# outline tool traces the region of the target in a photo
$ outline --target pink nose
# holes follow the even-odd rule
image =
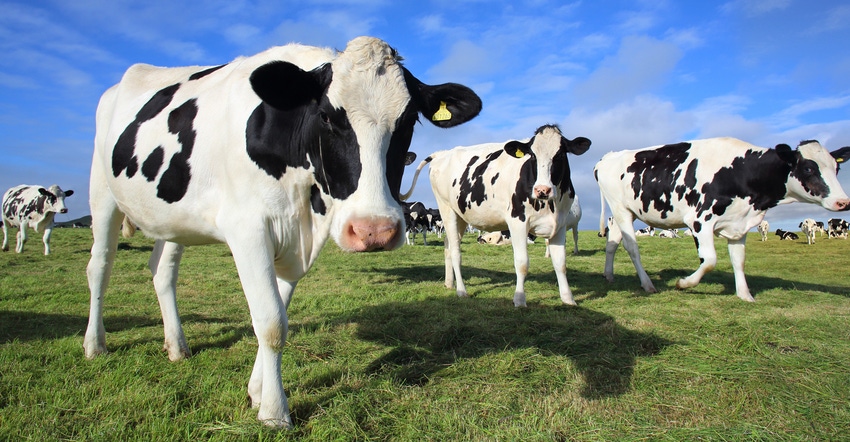
[[[536,185],[533,189],[535,199],[546,199],[550,198],[552,193],[552,189],[550,186],[542,185]]]
[[[834,206],[836,211],[845,211],[850,210],[850,200],[847,199],[837,200]]]
[[[361,252],[395,248],[400,243],[399,238],[401,230],[401,222],[391,218],[378,217],[380,218],[362,218],[349,220],[344,230],[340,246],[350,251]]]

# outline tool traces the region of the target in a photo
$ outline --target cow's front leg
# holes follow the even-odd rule
[[[92,225],[93,245],[91,251],[91,258],[87,266],[87,275],[90,292],[90,310],[88,323],[84,339],[83,345],[86,358],[90,359],[107,352],[105,337],[105,329],[103,323],[103,303],[106,290],[113,266],[118,240],[118,230],[120,225],[121,215],[111,201],[104,203],[112,206],[107,209],[100,209],[102,202],[98,202],[97,196],[101,193],[98,189],[106,189],[105,185],[101,187],[93,186],[92,207]]]
[[[24,249],[24,245],[27,240],[27,225],[24,221],[21,225],[19,230],[17,234],[16,253],[22,253]]]
[[[633,219],[623,223],[616,223],[622,235],[623,247],[628,253],[634,265],[642,287],[647,293],[656,293],[656,289],[650,279],[642,264],[633,224]],[[609,240],[606,246],[606,271],[608,264],[608,248],[612,243],[610,235],[614,229],[610,229],[609,234]],[[613,250],[611,255],[611,280],[613,277]],[[614,250],[616,250],[616,243],[614,243]]]
[[[161,310],[164,328],[164,344],[163,348],[172,362],[192,356],[186,341],[176,303],[176,287],[178,276],[178,271],[184,248],[183,246],[175,243],[158,240],[155,244],[152,254],[149,260],[149,267],[153,277],[154,286]]]
[[[570,305],[576,305],[570,288],[568,282],[566,274],[566,253],[565,242],[566,230],[561,228],[551,240],[547,241],[550,255],[558,283],[560,297],[563,303]]]
[[[699,233],[695,232],[693,237],[697,248],[700,261],[700,265],[696,271],[687,277],[678,280],[676,286],[679,290],[696,286],[704,275],[714,269],[716,265],[716,253],[714,245],[713,227],[704,225]]]
[[[745,301],[751,302],[755,301],[751,294],[747,284],[744,272],[745,262],[745,250],[746,236],[744,235],[740,240],[728,240],[728,249],[736,283],[736,293],[739,298]]]
[[[516,274],[516,285],[513,300],[515,307],[526,307],[526,294],[524,288],[524,282],[527,276],[528,271],[529,261],[527,250],[527,239],[528,232],[523,229],[511,229],[511,234],[515,268]]]
[[[254,330],[258,341],[258,352],[248,387],[252,405],[259,408],[258,419],[267,425],[277,427],[292,427],[287,398],[283,389],[281,377],[281,352],[285,343],[288,330],[288,321],[284,303],[280,295],[274,269],[271,248],[263,235],[258,237],[240,236],[228,239],[249,307]]]
[[[616,223],[611,223],[611,227],[609,229],[606,241],[605,252],[605,262],[603,275],[608,282],[613,282],[614,278],[614,257],[622,239],[622,234],[620,230],[616,225]]]
[[[2,251],[8,251],[8,220],[4,220],[2,226],[3,236]]]
[[[263,359],[262,352],[258,349],[248,386],[249,402],[253,408],[259,408],[262,398],[263,374],[262,376]],[[280,297],[285,309],[287,310],[297,282],[292,282],[284,280],[278,277],[277,281]]]
[[[467,297],[468,295],[462,278],[461,269],[461,241],[466,225],[459,218],[455,217],[445,222],[446,234],[446,239],[444,252],[445,264],[445,284],[447,288],[452,288],[454,276],[456,287],[456,293],[458,297]],[[450,210],[444,210],[440,208],[441,213],[450,213]]]
[[[44,255],[49,255],[50,253],[50,241],[52,233],[52,227],[47,227],[49,228],[45,228],[42,240],[44,247]]]

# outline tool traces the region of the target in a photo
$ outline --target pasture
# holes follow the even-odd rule
[[[541,242],[531,246],[526,310],[512,307],[514,276],[511,247],[474,244],[474,235],[467,235],[463,244],[464,275],[471,298],[460,299],[443,286],[443,246],[430,235],[431,245],[406,246],[395,252],[347,255],[330,242],[312,270],[299,284],[289,310],[290,334],[283,355],[283,380],[293,414],[295,430],[280,432],[263,427],[248,404],[246,387],[256,350],[247,307],[229,251],[222,245],[187,248],[180,271],[178,301],[193,358],[172,364],[162,351],[162,322],[146,263],[153,243],[142,235],[121,241],[105,305],[108,354],[90,361],[83,357],[82,338],[87,322],[89,297],[85,274],[92,238],[88,229],[55,229],[51,256],[45,257],[34,239],[23,254],[0,253],[0,440],[438,440],[835,440],[850,432],[850,280],[850,240],[819,238],[814,246],[771,238],[763,243],[751,232],[747,249],[747,277],[756,302],[747,304],[736,297],[725,240],[718,241],[718,266],[695,289],[675,290],[675,280],[694,271],[699,262],[691,239],[638,238],[645,267],[660,293],[645,295],[624,249],[617,252],[614,284],[603,280],[604,241],[592,231],[581,231],[579,256],[567,255],[567,276],[579,307],[566,307],[559,301],[555,276]]]

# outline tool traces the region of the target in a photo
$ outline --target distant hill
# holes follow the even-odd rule
[[[75,219],[63,222],[56,222],[54,227],[61,227],[59,228],[68,227],[91,227],[92,219],[91,215],[86,216]]]

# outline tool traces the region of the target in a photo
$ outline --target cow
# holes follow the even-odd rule
[[[796,233],[779,229],[777,229],[775,233],[775,235],[779,236],[780,240],[791,240],[795,241],[799,239],[799,237]]]
[[[817,236],[822,237],[826,232],[825,226],[824,222],[818,221],[816,221],[815,226],[816,224],[815,230],[820,234]]]
[[[805,235],[807,240],[807,244],[815,244],[816,222],[814,219],[808,218],[802,221],[799,225],[801,232]]]
[[[477,241],[479,244],[502,245],[506,245],[511,244],[511,239],[508,231],[497,231],[495,232],[490,232],[484,233],[478,236]]]
[[[848,230],[850,226],[846,220],[836,218],[832,218],[827,221],[828,231],[828,238],[840,238],[847,239],[848,235]]]
[[[763,220],[758,224],[757,228],[757,232],[758,231],[761,237],[761,241],[766,241],[770,228],[769,222],[767,220]]]
[[[636,236],[654,236],[655,234],[655,229],[653,226],[650,226],[640,229],[635,232]]]
[[[416,234],[420,232],[423,238],[424,245],[427,245],[427,238],[426,233],[430,228],[428,209],[420,202],[409,203],[405,202],[402,207],[405,219],[406,229],[406,242],[409,246],[414,243]]]
[[[566,231],[572,230],[574,244],[573,255],[577,255],[579,253],[578,244],[578,224],[582,215],[578,194],[576,194],[565,221]],[[545,250],[544,257],[548,258],[550,257],[549,244],[548,238],[545,241]]]
[[[16,253],[22,253],[27,239],[27,228],[31,227],[37,232],[43,232],[44,255],[50,255],[50,242],[56,213],[64,214],[68,212],[64,199],[74,194],[73,190],[63,190],[57,185],[53,185],[48,188],[35,185],[20,185],[8,189],[4,194],[2,201],[2,224],[3,236],[2,251],[8,251],[8,228],[13,227],[18,227]]]
[[[277,428],[293,425],[281,380],[281,356],[288,330],[287,309],[297,282],[306,274],[330,236],[345,251],[360,252],[395,249],[403,244],[405,231],[398,195],[405,161],[419,113],[437,127],[452,127],[474,118],[481,110],[481,100],[470,88],[454,83],[425,85],[403,66],[399,54],[384,41],[370,37],[356,37],[341,51],[293,44],[277,47],[215,67],[162,68],[135,64],[101,97],[96,114],[96,131],[90,185],[93,244],[87,271],[91,295],[90,316],[83,343],[87,359],[107,352],[102,310],[104,295],[115,256],[119,226],[126,215],[145,234],[157,240],[149,263],[163,318],[166,350],[173,361],[189,356],[175,300],[177,271],[185,246],[225,242],[232,253],[249,308],[259,347],[247,391],[260,422]]]
[[[689,276],[678,280],[675,287],[682,289],[696,286],[703,276],[716,266],[714,234],[726,238],[735,278],[737,296],[744,301],[754,301],[746,282],[744,272],[746,233],[762,221],[767,210],[780,204],[796,201],[818,204],[831,211],[850,210],[850,201],[836,177],[838,164],[850,157],[850,146],[830,153],[815,140],[802,141],[795,150],[784,143],[773,149],[761,148],[733,138],[713,138],[626,151],[608,153],[595,165],[594,174],[599,184],[603,203],[600,221],[600,232],[603,227],[606,200],[616,222],[608,237],[604,275],[609,281],[613,281],[613,258],[621,239],[635,267],[643,289],[651,293],[657,291],[641,263],[633,226],[635,218],[655,227],[674,228],[687,227],[692,229],[700,261],[699,268]]]
[[[657,236],[660,238],[679,238],[678,230],[676,229],[661,229]]]
[[[451,289],[456,276],[456,294],[461,297],[468,296],[460,270],[461,258],[460,241],[465,230],[470,225],[486,231],[509,230],[512,238],[524,238],[530,233],[548,239],[553,265],[558,281],[560,298],[565,304],[576,305],[566,278],[565,250],[566,220],[575,195],[571,179],[567,153],[581,155],[587,151],[592,141],[581,136],[571,140],[564,137],[558,125],[545,125],[538,128],[530,139],[466,146],[433,153],[419,164],[410,189],[402,198],[411,194],[421,169],[430,163],[430,181],[446,231],[445,252],[445,286]],[[517,278],[513,301],[516,307],[526,307],[524,283],[528,270],[527,241],[513,241],[514,262]]]

